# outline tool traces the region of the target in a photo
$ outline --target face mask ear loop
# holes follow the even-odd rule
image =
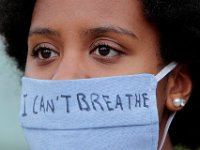
[[[161,150],[164,144],[168,131],[171,123],[176,113],[177,112],[175,112],[171,114],[167,122],[165,127],[163,137],[162,135],[161,143],[158,150]]]
[[[159,81],[163,78],[177,66],[177,63],[176,62],[172,62],[170,63],[166,66],[155,76],[157,80],[158,81]]]
[[[170,63],[166,66],[155,76],[158,82],[162,79],[169,73],[177,66],[177,63],[176,62],[172,62]],[[161,150],[164,144],[169,128],[172,121],[176,113],[177,112],[175,112],[171,114],[167,122],[165,127],[163,136],[162,137],[160,145],[158,150]]]

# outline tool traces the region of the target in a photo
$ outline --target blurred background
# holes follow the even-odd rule
[[[7,56],[6,55],[4,51],[4,46],[2,43],[1,37],[0,39],[0,150],[28,150],[28,148],[24,138],[22,130],[20,126],[19,119],[20,94],[20,77],[23,75],[17,69],[15,64],[14,61]]]

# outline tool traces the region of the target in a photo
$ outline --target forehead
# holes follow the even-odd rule
[[[67,8],[67,10],[78,10],[76,11],[90,10],[89,12],[93,10],[95,8],[96,11],[101,11],[101,13],[107,13],[119,11],[119,13],[126,12],[127,10],[132,9],[132,11],[134,11],[134,7],[136,8],[142,2],[139,0],[37,0],[37,7],[38,5],[41,7],[45,10],[49,8],[59,8],[57,9]],[[104,10],[106,11],[103,11]]]
[[[83,19],[85,22],[90,21],[92,20],[93,22],[97,21],[98,22],[102,21],[104,22],[108,21],[108,22],[116,20],[121,23],[125,22],[129,22],[133,19],[130,18],[138,19],[142,17],[140,16],[143,14],[141,5],[141,1],[137,0],[37,0],[34,11],[33,15],[33,19],[34,21],[38,19],[48,20],[48,22],[59,20],[61,19],[66,22]]]

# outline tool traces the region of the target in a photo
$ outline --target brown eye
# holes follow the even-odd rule
[[[100,45],[94,50],[94,54],[104,57],[113,57],[120,54],[119,53],[119,52],[107,45]]]
[[[33,50],[33,54],[32,55],[36,58],[37,58],[41,60],[45,60],[53,58],[58,56],[60,54],[55,50],[54,50],[55,48],[49,44],[45,44],[47,43],[40,45],[36,46]]]
[[[58,54],[55,52],[47,48],[41,48],[38,52],[38,58],[43,59],[48,59],[54,57],[56,57]]]

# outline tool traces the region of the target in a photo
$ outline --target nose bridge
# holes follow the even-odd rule
[[[53,75],[52,80],[62,80],[79,79],[88,78],[88,76],[86,74],[86,65],[84,59],[80,53],[73,51],[75,52],[71,51],[73,52],[65,52],[65,53],[60,60],[55,71]]]

